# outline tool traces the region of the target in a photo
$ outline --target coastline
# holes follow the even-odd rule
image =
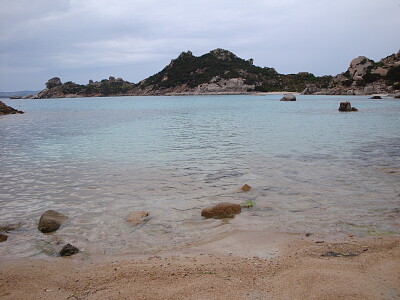
[[[81,257],[59,258],[48,260],[24,259],[2,261],[0,282],[2,287],[0,294],[1,299],[211,299],[371,299],[397,299],[400,295],[400,240],[399,236],[359,237],[327,237],[257,231],[233,231],[207,240],[178,248],[140,256],[100,256],[87,259]]]

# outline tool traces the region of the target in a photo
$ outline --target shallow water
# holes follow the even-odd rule
[[[0,256],[5,257],[44,257],[58,249],[54,244],[55,236],[75,245],[87,254],[112,253],[141,253],[191,242],[234,229],[258,229],[301,233],[373,235],[400,233],[400,101],[392,99],[374,100],[358,96],[299,96],[297,102],[279,102],[280,95],[254,96],[234,96],[135,97],[31,100],[5,100],[6,104],[25,111],[23,115],[0,116],[0,225],[22,222],[22,228],[10,233],[9,241],[0,243]],[[223,201],[239,203],[252,199],[257,204],[230,221],[204,220],[200,217],[201,208]],[[54,235],[44,235],[36,229],[39,217],[46,209],[55,209],[69,216],[69,221]],[[146,210],[150,212],[151,220],[134,228],[125,220],[129,211]],[[355,113],[341,113],[337,111],[340,101],[349,100],[360,111]],[[237,191],[245,182],[254,188],[243,194]]]

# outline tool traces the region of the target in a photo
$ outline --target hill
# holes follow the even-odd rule
[[[161,71],[135,84],[119,78],[110,77],[99,82],[89,81],[88,85],[81,85],[71,82],[62,83],[60,79],[56,77],[49,80],[46,84],[46,89],[42,90],[35,98],[53,98],[78,97],[144,95],[205,94],[238,94],[260,92],[278,92],[282,91],[303,92],[307,94],[357,94],[390,93],[400,89],[399,69],[400,59],[400,51],[383,59],[377,63],[365,57],[358,57],[351,62],[347,71],[334,77],[330,76],[323,76],[319,77],[307,72],[303,72],[296,74],[279,74],[274,68],[254,66],[252,59],[245,60],[238,57],[230,51],[222,49],[216,49],[198,57],[194,56],[190,51],[182,53]]]

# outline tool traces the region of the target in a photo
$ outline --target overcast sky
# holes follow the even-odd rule
[[[346,70],[351,59],[361,55],[377,60],[398,51],[400,47],[400,0],[181,0],[11,0],[0,0],[0,91],[41,90],[48,79],[57,75],[63,82],[70,81],[86,84],[89,79],[98,80],[114,76],[133,82],[137,82],[159,71],[181,52],[191,50],[196,57],[216,48],[224,48],[245,59],[254,58],[254,65],[273,67],[280,73],[294,73],[306,71],[319,75],[335,75]]]

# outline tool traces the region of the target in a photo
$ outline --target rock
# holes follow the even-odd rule
[[[319,91],[319,90],[316,84],[307,84],[305,89],[303,90],[302,94],[306,95],[310,95],[315,93]]]
[[[0,234],[0,242],[3,242],[7,240],[8,238],[8,236],[4,234]]]
[[[284,94],[283,99],[282,97],[280,101],[296,101],[296,97],[293,94],[289,93],[288,94]]]
[[[0,232],[7,232],[15,230],[21,227],[21,223],[18,223],[14,224],[8,224],[0,226]]]
[[[223,202],[225,203],[220,203],[212,207],[204,208],[201,213],[201,217],[202,216],[206,218],[231,218],[240,213],[241,211],[241,206],[238,204],[229,203]]]
[[[393,97],[399,99],[400,97],[400,93],[398,93],[393,96]]]
[[[0,102],[0,115],[15,114],[23,114],[24,112],[17,110],[11,107],[6,105],[6,104],[1,101]]]
[[[63,222],[68,219],[68,217],[56,211],[53,210],[49,210],[42,214],[40,218],[38,228],[41,232],[46,233],[48,233],[53,232],[59,229],[59,228]]]
[[[127,221],[131,223],[131,224],[136,226],[145,221],[149,214],[149,212],[145,211],[137,211],[129,213],[128,218],[127,216]]]
[[[338,110],[342,112],[359,111],[356,108],[352,107],[351,106],[350,102],[346,101],[347,102],[342,102],[341,101],[340,106]]]
[[[62,86],[62,83],[60,79],[61,78],[56,77],[49,79],[46,83],[46,88],[49,89],[53,88],[57,86]]]
[[[380,96],[374,96],[370,97],[370,99],[382,99],[382,97]]]
[[[240,190],[244,192],[250,191],[252,188],[248,185],[246,184],[242,186]]]
[[[359,56],[351,61],[348,70],[350,74],[351,77],[356,80],[359,79],[361,80],[362,78],[367,72],[368,67],[372,66],[372,61],[366,57],[364,56]]]
[[[60,252],[60,256],[70,256],[75,254],[79,252],[79,249],[75,247],[70,244],[68,244],[64,246]]]

